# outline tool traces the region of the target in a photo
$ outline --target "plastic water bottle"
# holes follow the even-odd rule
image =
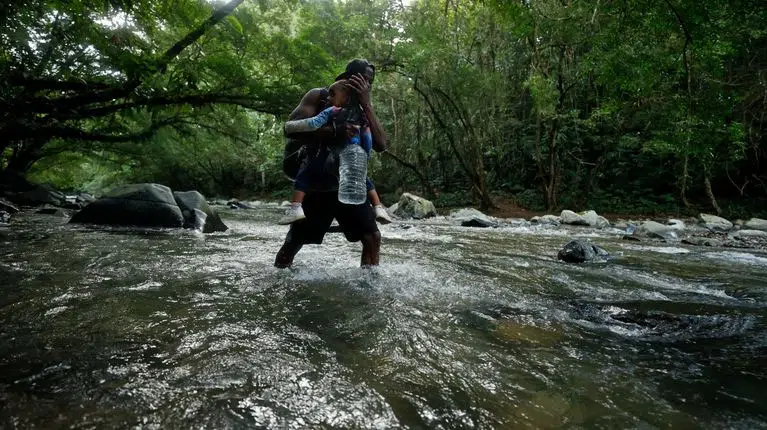
[[[351,143],[346,145],[339,155],[339,180],[338,199],[341,203],[353,205],[363,204],[367,198],[366,180],[367,174],[367,154],[363,148],[358,144]]]

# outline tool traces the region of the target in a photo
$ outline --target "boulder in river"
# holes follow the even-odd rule
[[[595,211],[591,210],[578,213],[568,210],[563,210],[560,215],[560,222],[564,224],[589,226],[597,228],[603,228],[610,225],[609,221],[605,218],[598,215]]]
[[[248,204],[244,202],[242,202],[236,199],[231,199],[231,200],[227,202],[227,206],[231,209],[253,209],[253,207]]]
[[[670,228],[679,231],[684,231],[686,227],[684,221],[677,219],[669,219],[666,225]]]
[[[726,219],[713,215],[700,213],[698,218],[701,224],[707,229],[714,232],[727,232],[733,229],[733,223]]]
[[[158,184],[145,183],[119,186],[87,206],[71,218],[70,223],[83,223],[132,226],[181,228],[184,224],[184,218],[169,187]]]
[[[484,214],[480,211],[472,208],[466,208],[453,212],[450,217],[461,223],[461,226],[468,227],[478,227],[482,228],[491,227],[498,227],[499,223],[494,219]]]
[[[178,192],[173,192],[174,198],[184,217],[184,228],[196,228],[204,233],[221,232],[227,231],[228,229],[219,216],[208,204],[206,200],[202,194],[196,191],[190,191]],[[200,213],[204,214],[204,218],[201,214]]]
[[[702,237],[695,236],[693,237],[689,237],[682,240],[682,243],[690,245],[699,246],[718,247],[723,246],[723,241],[714,238]]]
[[[1,210],[0,211],[0,224],[4,224],[9,223],[11,215],[11,214],[5,211]]]
[[[20,211],[18,207],[17,207],[11,203],[1,198],[0,199],[0,211],[3,211],[9,214],[14,214],[19,212]]]
[[[551,214],[547,214],[547,215],[531,217],[530,222],[532,223],[543,224],[556,225],[560,225],[561,221],[560,217]]]
[[[399,201],[398,201],[396,209],[392,213],[396,216],[405,219],[411,218],[416,219],[421,219],[436,216],[436,209],[433,203],[428,200],[410,193],[403,193]]]
[[[743,227],[750,230],[756,230],[767,231],[767,220],[762,219],[758,218],[753,218],[743,224]]]
[[[46,204],[41,208],[36,211],[37,214],[52,215],[58,217],[67,217],[70,215],[61,208]]]
[[[736,232],[732,233],[732,238],[739,239],[749,237],[767,237],[767,231],[759,230],[743,229]]]
[[[677,241],[679,238],[677,230],[674,226],[663,225],[663,224],[653,221],[645,221],[637,227],[633,234],[642,237],[655,238],[670,241]]]
[[[606,250],[590,242],[582,240],[573,240],[566,244],[558,253],[557,258],[560,260],[570,263],[580,263],[609,258],[609,254]]]

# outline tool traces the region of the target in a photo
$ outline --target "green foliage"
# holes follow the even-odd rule
[[[446,206],[476,203],[487,206],[493,192],[512,193],[518,203],[531,209],[593,208],[603,212],[686,213],[718,207],[732,213],[756,213],[751,203],[767,196],[765,129],[767,50],[767,11],[744,2],[675,0],[659,2],[419,0],[404,4],[397,0],[245,1],[167,62],[166,53],[224,4],[191,0],[79,1],[12,2],[0,22],[0,99],[7,107],[0,121],[2,164],[26,167],[40,159],[30,172],[36,178],[65,188],[94,190],[116,181],[159,181],[177,188],[197,188],[209,195],[281,194],[290,184],[281,176],[282,121],[309,88],[328,85],[349,59],[364,56],[379,66],[373,94],[375,108],[387,131],[392,157],[374,157],[370,173],[389,204],[405,189],[427,194],[436,191],[435,203]],[[68,97],[86,97],[133,83],[140,82],[127,93],[74,108],[45,109]],[[44,81],[87,83],[86,88],[64,89],[32,86]],[[18,131],[49,130],[50,137]],[[81,132],[61,135],[60,125]]]

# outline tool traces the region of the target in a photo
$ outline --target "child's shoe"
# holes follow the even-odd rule
[[[378,205],[376,206],[375,207],[375,213],[377,221],[382,224],[388,224],[392,222],[392,219],[383,205]]]
[[[286,210],[282,218],[278,222],[278,224],[285,225],[290,224],[295,222],[306,218],[302,207],[300,203],[292,203]]]

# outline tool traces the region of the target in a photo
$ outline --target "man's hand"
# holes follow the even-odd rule
[[[360,103],[364,109],[368,109],[371,105],[370,98],[370,90],[371,88],[369,84],[362,74],[356,74],[347,79],[347,85],[357,92],[359,99]]]

